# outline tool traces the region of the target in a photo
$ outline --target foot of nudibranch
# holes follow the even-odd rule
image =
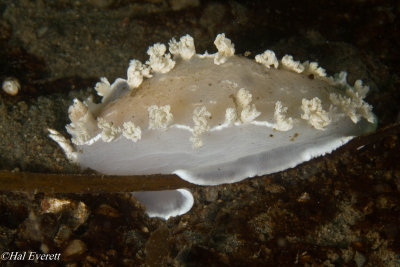
[[[77,153],[74,148],[71,144],[69,140],[68,140],[57,131],[49,128],[48,130],[50,134],[49,133],[49,137],[53,140],[61,147],[65,154],[69,161],[70,160],[72,162],[76,162],[77,160]]]
[[[189,190],[185,189],[179,189],[175,190],[152,191],[136,192],[132,193],[138,201],[146,207],[146,212],[149,217],[158,217],[163,218],[166,220],[170,217],[178,216],[187,213],[192,207],[194,203],[194,199],[192,194]]]

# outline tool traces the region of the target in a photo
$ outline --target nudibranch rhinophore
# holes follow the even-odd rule
[[[123,175],[140,174],[168,174],[173,173],[190,182],[201,185],[213,185],[236,182],[246,178],[281,171],[329,152],[343,145],[355,136],[372,131],[376,128],[377,120],[370,105],[363,100],[369,89],[358,79],[353,86],[348,84],[345,71],[331,77],[327,76],[325,70],[315,62],[299,62],[286,54],[280,61],[271,49],[255,56],[255,60],[236,55],[233,42],[220,33],[214,43],[218,51],[213,54],[196,54],[193,38],[188,35],[181,37],[179,41],[173,38],[169,43],[169,54],[164,44],[156,43],[148,49],[149,60],[143,63],[137,60],[130,60],[126,79],[117,78],[111,85],[106,78],[101,78],[94,88],[102,98],[101,104],[94,104],[91,97],[83,102],[76,99],[69,109],[70,124],[66,126],[73,145],[55,130],[50,130],[50,135],[62,148],[68,158],[83,167],[87,167],[105,174]]]

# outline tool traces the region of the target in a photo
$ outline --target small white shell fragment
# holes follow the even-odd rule
[[[297,199],[298,202],[304,202],[302,203],[308,202],[311,198],[308,192],[303,192]]]
[[[3,91],[10,95],[14,96],[18,94],[18,93],[21,88],[21,86],[19,82],[16,78],[7,78],[3,81],[2,86]]]
[[[60,212],[65,209],[65,208],[71,204],[71,201],[62,199],[54,198],[46,198],[42,200],[41,205],[42,211],[45,213],[56,213]]]
[[[172,39],[169,43],[169,55],[165,45],[158,43],[148,49],[149,60],[144,64],[135,60],[131,61],[127,74],[127,80],[119,78],[111,84],[104,78],[94,87],[103,100],[96,105],[90,98],[83,102],[76,100],[69,110],[71,123],[66,126],[74,147],[54,129],[49,134],[63,149],[69,159],[74,160],[84,168],[91,168],[105,174],[120,175],[175,174],[192,183],[203,185],[212,185],[237,182],[246,178],[285,170],[315,157],[329,153],[358,135],[372,131],[376,128],[377,121],[370,105],[364,101],[369,88],[358,81],[352,86],[347,83],[345,71],[333,77],[327,76],[325,70],[316,63],[294,61],[292,56],[286,55],[279,62],[273,51],[267,50],[253,60],[235,55],[234,44],[223,34],[219,34],[214,42],[219,52],[212,54],[196,54],[193,38],[186,34],[178,41]],[[160,203],[146,203],[148,214],[165,218],[181,214],[193,205],[193,198],[188,190],[165,193],[165,198],[179,200],[181,205],[165,202],[156,196]],[[153,196],[135,192],[138,199],[145,201]]]

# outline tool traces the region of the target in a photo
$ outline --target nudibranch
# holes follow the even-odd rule
[[[212,185],[237,182],[249,177],[277,172],[290,168],[340,147],[355,136],[372,131],[376,128],[377,120],[370,105],[363,100],[370,88],[357,79],[353,86],[348,84],[345,71],[331,77],[326,75],[326,71],[315,62],[299,62],[286,54],[280,61],[271,49],[255,56],[255,60],[235,54],[234,44],[223,34],[218,34],[214,43],[218,51],[213,54],[196,54],[193,38],[188,35],[181,37],[179,41],[173,38],[169,43],[169,54],[165,44],[157,43],[148,48],[149,59],[144,63],[137,60],[130,60],[126,79],[118,78],[112,84],[105,78],[101,78],[94,88],[103,100],[97,104],[90,98],[82,102],[76,99],[68,111],[71,122],[66,128],[73,144],[55,130],[50,130],[50,137],[60,145],[68,158],[85,168],[90,168],[104,174],[122,175],[143,174],[175,174],[192,183],[202,185]],[[181,209],[182,214],[193,202],[187,192],[180,191],[182,199],[186,197],[192,202]]]

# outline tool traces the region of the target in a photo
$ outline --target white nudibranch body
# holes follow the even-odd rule
[[[196,54],[193,38],[188,35],[169,41],[169,52],[164,44],[157,43],[148,49],[149,60],[144,64],[137,60],[130,61],[126,79],[117,79],[112,85],[103,77],[95,87],[103,102],[96,104],[90,98],[83,102],[76,99],[69,109],[70,124],[66,126],[73,144],[52,129],[49,136],[59,143],[69,159],[84,167],[91,168],[105,174],[121,175],[164,174],[173,173],[190,182],[202,185],[212,185],[237,182],[246,178],[276,172],[290,168],[310,159],[328,153],[349,141],[355,136],[375,130],[377,120],[370,105],[364,101],[369,88],[358,81],[352,86],[348,84],[344,71],[335,77],[328,77],[324,69],[315,62],[298,62],[288,55],[279,60],[271,49],[257,56],[252,60],[235,54],[234,44],[223,34],[219,34],[214,43],[219,51],[214,54]],[[179,208],[179,214],[191,208],[187,203]],[[180,197],[192,201],[186,192],[181,191]],[[151,214],[165,214],[164,218],[178,213],[164,213],[156,211]]]

